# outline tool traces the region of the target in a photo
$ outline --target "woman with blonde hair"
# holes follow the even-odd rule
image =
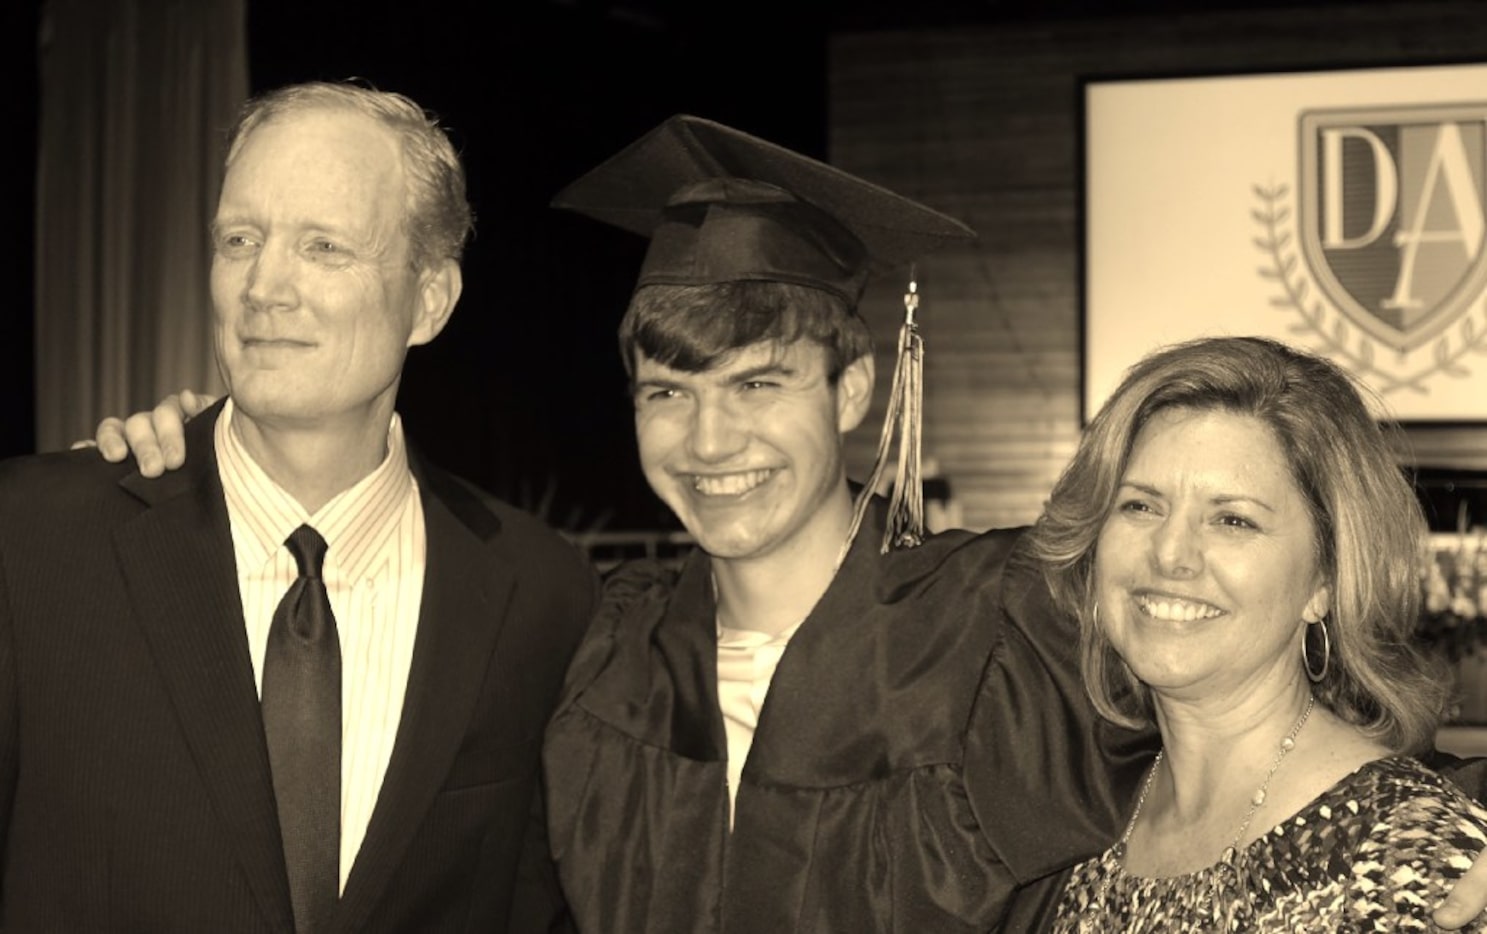
[[[1380,426],[1345,373],[1318,357],[1260,338],[1214,338],[1168,347],[1135,365],[1089,427],[1030,538],[1057,601],[1081,622],[1081,661],[1091,699],[1105,718],[1128,727],[1156,724],[1164,745],[1146,778],[1123,837],[1104,854],[1076,867],[1059,906],[1057,931],[1216,930],[1425,930],[1431,909],[1487,841],[1487,813],[1410,755],[1430,749],[1447,698],[1448,680],[1411,640],[1419,603],[1421,513]]]

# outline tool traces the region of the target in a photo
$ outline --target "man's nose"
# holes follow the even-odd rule
[[[246,304],[255,310],[264,311],[293,307],[297,302],[297,293],[293,279],[293,259],[285,248],[274,245],[266,244],[254,258],[247,271],[243,297]]]
[[[720,463],[737,454],[747,445],[748,433],[746,421],[724,401],[704,399],[699,402],[695,410],[689,438],[691,453],[700,461],[707,463]]]

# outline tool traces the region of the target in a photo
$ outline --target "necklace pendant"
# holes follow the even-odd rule
[[[1283,752],[1288,752],[1294,748],[1295,743],[1292,737],[1288,736],[1282,740],[1280,747]]]
[[[1266,798],[1266,789],[1262,788],[1257,790],[1251,800],[1251,804],[1256,807],[1262,806]]]

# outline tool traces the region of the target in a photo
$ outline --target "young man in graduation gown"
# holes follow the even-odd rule
[[[1151,746],[1099,723],[1086,702],[1074,655],[1078,633],[1050,607],[1037,571],[1018,557],[1015,533],[937,535],[914,548],[883,552],[885,504],[874,502],[854,536],[854,493],[846,477],[842,439],[868,412],[875,374],[869,332],[854,310],[869,275],[972,233],[948,217],[816,161],[715,123],[678,116],[559,193],[554,203],[648,236],[651,244],[619,335],[633,384],[638,445],[645,477],[700,545],[677,573],[641,562],[616,571],[574,663],[544,750],[551,839],[565,891],[581,930],[597,932],[984,932],[1006,922],[1010,893],[1107,844]]]
[[[916,544],[894,507],[856,492],[846,479],[842,440],[867,414],[875,375],[869,333],[854,311],[868,275],[972,234],[958,222],[846,173],[721,125],[686,116],[671,119],[559,194],[554,203],[650,237],[651,243],[619,336],[633,382],[639,452],[648,481],[699,543],[678,571],[641,561],[616,570],[572,666],[544,747],[550,838],[565,895],[581,931],[605,934],[1026,931],[1045,921],[1063,881],[1060,870],[1110,844],[1155,749],[1156,736],[1119,731],[1094,715],[1079,679],[1074,623],[1054,610],[1038,570],[1019,551],[1017,531],[940,533]],[[169,445],[178,441],[178,411],[169,406],[129,420],[129,443],[158,459],[157,426]],[[1483,906],[1484,862],[1461,887],[1469,916]],[[107,454],[123,456],[124,424],[108,419],[99,430]]]

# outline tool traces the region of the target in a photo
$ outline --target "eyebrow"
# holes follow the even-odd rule
[[[769,362],[745,369],[727,376],[726,381],[730,386],[755,380],[762,377],[775,376],[789,378],[798,375],[798,369],[776,362]],[[651,376],[632,381],[632,391],[637,391],[643,388],[659,388],[674,389],[683,387],[682,381],[662,376]]]
[[[648,377],[648,378],[632,380],[630,386],[630,390],[632,394],[649,389],[677,389],[682,385],[679,381],[662,377]]]
[[[1276,508],[1263,500],[1252,496],[1228,494],[1213,497],[1209,502],[1214,505],[1225,506],[1236,504],[1252,504],[1272,514],[1276,512]],[[1166,498],[1164,494],[1156,488],[1147,484],[1135,481],[1123,480],[1119,484],[1119,488],[1129,488],[1157,498]]]
[[[798,372],[795,368],[776,362],[763,364],[740,371],[729,376],[727,381],[731,384],[735,384],[752,381],[767,376],[776,376],[788,378],[796,376]]]
[[[299,232],[324,235],[354,243],[356,238],[353,231],[343,226],[307,219],[290,220],[280,226]],[[261,224],[251,216],[243,214],[237,214],[215,219],[209,222],[209,232],[214,236],[219,234],[223,229],[237,227],[259,228]]]
[[[1265,501],[1252,496],[1234,495],[1216,497],[1211,501],[1218,505],[1228,505],[1236,503],[1248,503],[1263,509],[1271,513],[1275,513],[1277,509]]]

